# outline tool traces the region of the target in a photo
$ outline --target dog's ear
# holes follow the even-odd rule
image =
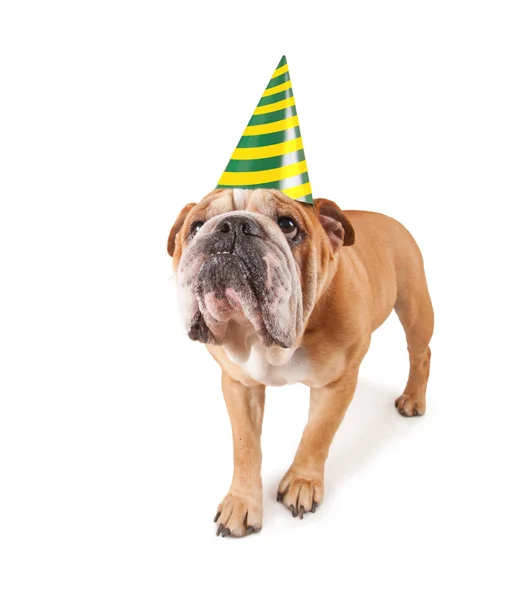
[[[315,209],[320,222],[331,242],[334,250],[341,246],[350,246],[354,244],[355,240],[355,233],[351,224],[345,215],[335,203],[326,199],[321,198],[314,200]]]
[[[167,249],[170,256],[174,257],[173,256],[175,249],[176,236],[180,231],[189,213],[194,206],[196,206],[196,203],[189,203],[182,209],[177,218],[174,224],[171,229],[168,239]]]

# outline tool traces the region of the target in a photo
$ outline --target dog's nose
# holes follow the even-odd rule
[[[232,216],[229,216],[221,220],[218,224],[216,228],[217,231],[224,234],[231,233],[238,235],[242,234],[251,236],[262,237],[262,230],[259,224],[250,217],[241,215],[236,215]]]

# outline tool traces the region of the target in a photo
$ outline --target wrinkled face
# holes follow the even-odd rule
[[[177,274],[179,300],[183,319],[190,338],[201,342],[226,346],[235,354],[244,354],[248,338],[256,335],[265,347],[294,348],[313,306],[329,261],[334,257],[329,237],[324,231],[314,207],[297,202],[274,190],[243,190],[221,189],[213,192],[196,205],[187,205],[171,232],[169,243]]]

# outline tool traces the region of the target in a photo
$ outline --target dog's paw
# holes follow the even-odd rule
[[[399,413],[403,416],[409,417],[416,416],[422,416],[425,412],[426,404],[424,399],[414,398],[408,394],[403,394],[395,400],[395,405]]]
[[[310,512],[314,513],[323,499],[324,489],[323,478],[322,474],[309,472],[309,474],[294,470],[289,470],[279,484],[277,495],[277,501],[282,503],[291,511],[293,518],[298,516],[303,519],[304,514]]]
[[[233,492],[229,492],[219,506],[214,521],[217,525],[216,535],[238,537],[242,537],[250,534],[259,532],[262,527],[262,499],[256,499],[249,494],[242,494]]]

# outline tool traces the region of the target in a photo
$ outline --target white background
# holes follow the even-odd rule
[[[514,22],[511,2],[444,1],[424,2],[113,2],[3,2],[0,11],[0,320],[0,596],[4,599],[318,598],[512,598],[513,494],[512,286],[512,204],[514,197]],[[308,389],[300,386],[269,390],[263,433],[265,518],[262,533],[240,540],[216,538],[212,518],[231,480],[231,437],[217,367],[204,349],[181,333],[175,308],[166,238],[180,207],[213,189],[282,53],[288,58],[314,194],[336,200],[342,207],[383,211],[404,222],[423,250],[437,319],[427,413],[422,419],[403,419],[392,406],[407,380],[407,356],[402,330],[394,315],[377,333],[363,365],[357,394],[332,448],[326,472],[326,502],[301,522],[274,501],[277,484],[293,457],[308,410]]]

